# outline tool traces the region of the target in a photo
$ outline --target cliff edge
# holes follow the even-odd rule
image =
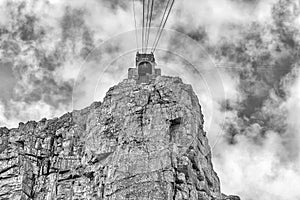
[[[0,128],[0,199],[36,199],[40,200],[65,199],[126,200],[240,200],[238,196],[227,196],[221,193],[219,179],[213,168],[211,160],[211,152],[206,135],[203,129],[203,117],[198,99],[190,85],[184,84],[180,78],[162,76],[147,84],[136,84],[134,80],[126,79],[117,85],[109,89],[102,103],[96,102],[84,109],[63,115],[62,117],[48,120],[44,119],[38,122],[30,121],[25,124],[20,123],[18,128],[12,129]]]

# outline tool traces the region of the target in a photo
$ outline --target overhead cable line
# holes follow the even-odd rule
[[[149,16],[149,3],[150,5],[149,1],[151,0],[147,0],[147,3],[146,12],[147,10],[146,14],[147,12],[146,19],[146,23],[145,27],[146,25],[145,29],[146,28],[145,34],[144,38],[145,36],[145,50],[147,53],[147,40],[148,30]]]
[[[142,53],[144,50],[144,29],[145,23],[144,25],[145,19],[145,0],[143,0],[143,15],[142,30]]]
[[[148,27],[148,32],[147,37],[146,48],[148,48],[148,44],[150,35],[150,30],[152,21],[153,11],[154,4],[154,0],[151,0],[150,13]]]
[[[154,4],[155,0],[141,0],[142,2],[142,7],[143,5],[142,12],[143,17],[142,20],[142,29],[141,48],[141,52],[143,53],[147,53],[150,36],[150,32],[151,26],[153,19]],[[151,47],[151,51],[152,53],[155,51],[162,36],[163,31],[165,27],[174,4],[175,0],[167,0],[166,6],[163,13],[155,38]],[[132,0],[134,17],[135,31],[136,36],[137,50],[139,47],[138,31],[137,26],[138,26],[137,22],[136,13],[135,0]]]
[[[137,24],[136,20],[135,5],[135,0],[132,0],[133,8],[134,19],[135,29],[135,35],[136,39],[137,51],[139,47],[138,40],[138,35]]]
[[[162,17],[158,30],[154,40],[154,42],[152,46],[152,50],[151,50],[153,53],[154,46],[158,37],[160,30],[161,26],[162,28],[163,21],[165,17],[168,6],[169,6],[170,0],[168,0],[167,4]]]
[[[163,30],[165,27],[167,21],[169,17],[171,11],[173,7],[175,0],[172,0],[171,6],[170,7],[168,11],[168,13],[161,29],[160,28],[160,32],[156,41],[156,44],[154,46],[153,51],[154,53],[156,49],[159,41],[162,35]],[[168,8],[168,7],[170,0],[168,2],[167,8],[166,6],[166,11]]]
[[[145,50],[147,53],[147,42],[148,28],[149,18],[150,12],[149,14],[150,9],[149,8],[150,4],[150,0],[147,0],[147,4],[146,11],[147,15],[146,16],[146,26],[145,24],[146,28],[145,26],[146,29],[144,39],[145,37]]]

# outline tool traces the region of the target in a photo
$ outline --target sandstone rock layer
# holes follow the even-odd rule
[[[226,196],[221,193],[219,179],[213,168],[211,160],[211,152],[206,135],[203,129],[203,117],[198,99],[191,86],[182,83],[181,79],[172,77],[158,77],[155,81],[145,84],[137,84],[132,80],[125,80],[110,89],[102,102],[95,102],[91,106],[79,111],[68,113],[59,118],[48,120],[44,119],[38,122],[31,121],[25,124],[21,123],[17,129],[0,128],[0,199],[28,199],[49,200],[56,199],[133,200],[238,200],[238,196]]]

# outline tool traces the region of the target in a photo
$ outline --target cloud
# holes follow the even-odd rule
[[[96,55],[87,57],[98,44],[115,34],[132,29],[134,23],[128,23],[129,19],[132,20],[131,14],[124,5],[116,6],[109,1],[81,1],[81,0],[69,2],[55,1],[18,1],[14,2],[2,0],[1,3],[1,14],[8,16],[0,21],[2,37],[1,43],[1,58],[7,62],[12,63],[11,69],[15,78],[15,83],[12,92],[12,97],[4,99],[3,109],[4,117],[0,125],[16,126],[18,121],[33,119],[38,121],[41,116],[52,117],[72,109],[73,80],[82,81],[78,84],[85,85],[87,81],[96,82],[98,77],[78,77],[83,65],[99,61],[99,57],[103,57],[103,54]],[[13,110],[13,107],[17,101],[25,106],[17,107],[19,111]],[[25,118],[17,114],[22,112],[27,113]],[[91,100],[85,102],[84,106],[88,106]],[[32,115],[30,115],[30,110],[24,109],[27,107],[32,109]],[[82,92],[88,91],[88,88],[82,88]],[[3,121],[14,121],[14,123],[6,123]],[[94,69],[89,74],[93,74]],[[38,115],[37,110],[41,110]],[[47,110],[46,114],[42,110]]]
[[[221,179],[222,186],[222,190],[231,193],[236,193],[246,200],[258,199],[267,200],[269,199],[278,200],[284,199],[289,200],[298,199],[300,196],[299,191],[293,186],[300,184],[300,175],[297,167],[298,163],[283,165],[279,159],[278,154],[284,154],[285,150],[282,144],[282,138],[276,133],[269,132],[266,139],[262,141],[262,145],[257,145],[253,143],[246,137],[241,135],[237,137],[238,143],[234,146],[224,143],[218,146],[226,153],[219,154],[215,154],[215,167]]]
[[[299,124],[297,117],[299,110],[300,81],[298,72],[299,28],[299,2],[290,0],[285,1],[269,0],[264,1],[250,0],[191,0],[187,1],[177,1],[167,26],[187,35],[198,41],[202,49],[185,42],[184,37],[173,37],[167,31],[159,46],[168,49],[177,49],[183,58],[173,55],[162,50],[157,52],[158,62],[164,74],[181,76],[185,82],[192,84],[199,98],[205,118],[205,127],[213,149],[214,165],[220,177],[224,193],[237,193],[244,199],[261,199],[270,200],[299,198],[299,192],[292,187],[299,184]],[[44,117],[51,118],[72,110],[72,100],[76,108],[83,108],[95,100],[101,100],[108,88],[126,77],[127,68],[134,65],[134,40],[134,24],[131,4],[125,1],[93,0],[60,1],[56,0],[42,1],[4,1],[0,2],[1,52],[1,60],[12,63],[15,81],[12,97],[1,99],[0,108],[0,126],[16,127],[19,121],[38,120]],[[217,65],[223,85],[217,89],[211,84],[216,76],[208,74],[211,64],[207,54]],[[136,6],[139,28],[141,24],[141,2],[136,1]],[[191,64],[203,61],[199,68],[200,74],[195,73]],[[154,26],[158,25],[162,9],[155,13]],[[162,8],[164,1],[159,1],[155,8]]]
[[[244,1],[222,0],[217,0],[207,1],[201,0],[195,1],[183,1],[176,4],[176,14],[181,16],[177,18],[173,18],[171,24],[174,24],[175,27],[184,27],[184,32],[187,33],[195,31],[201,27],[206,31],[211,43],[216,44],[220,38],[225,37],[229,37],[232,39],[240,37],[238,33],[241,26],[251,23],[251,22],[258,21],[262,23],[267,22],[271,19],[271,9],[273,4],[276,0],[256,1]]]
[[[263,109],[273,110],[280,116],[280,120],[286,120],[287,126],[283,135],[273,131],[266,131],[265,135],[259,139],[259,142],[253,142],[252,136],[258,136],[261,132],[262,126],[253,124],[243,131],[244,135],[238,134],[236,137],[236,143],[232,145],[223,140],[214,148],[214,161],[215,167],[220,177],[223,191],[230,193],[235,192],[247,200],[255,199],[278,200],[284,199],[291,200],[300,198],[300,192],[292,186],[300,184],[300,174],[299,167],[300,163],[299,156],[299,123],[295,115],[299,114],[300,102],[299,104],[300,79],[299,66],[296,66],[290,74],[283,79],[285,89],[288,95],[285,101],[281,101],[277,107],[270,106]],[[232,122],[238,122],[238,118],[233,114]],[[286,110],[282,114],[281,110]]]
[[[33,103],[29,103],[17,101],[10,101],[5,104],[2,102],[0,102],[0,116],[1,128],[2,126],[9,127],[17,127],[20,121],[21,122],[26,122],[30,120],[35,120],[39,121],[43,118],[52,118],[61,116],[63,112],[64,113],[68,111],[66,109],[63,104],[58,107],[54,107],[47,103],[47,102],[41,100]]]

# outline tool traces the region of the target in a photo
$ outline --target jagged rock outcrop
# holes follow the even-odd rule
[[[102,103],[97,102],[82,110],[66,114],[59,118],[48,120],[44,119],[38,122],[31,121],[26,123],[20,123],[18,128],[9,130],[5,128],[0,128],[0,199],[85,199],[120,200],[124,199],[149,200],[239,200],[237,196],[228,196],[221,194],[218,176],[214,171],[211,161],[211,151],[203,127],[203,118],[198,100],[190,85],[183,84],[180,78],[166,77],[160,77],[148,84],[137,84],[132,80],[126,80],[111,88],[107,93]]]

